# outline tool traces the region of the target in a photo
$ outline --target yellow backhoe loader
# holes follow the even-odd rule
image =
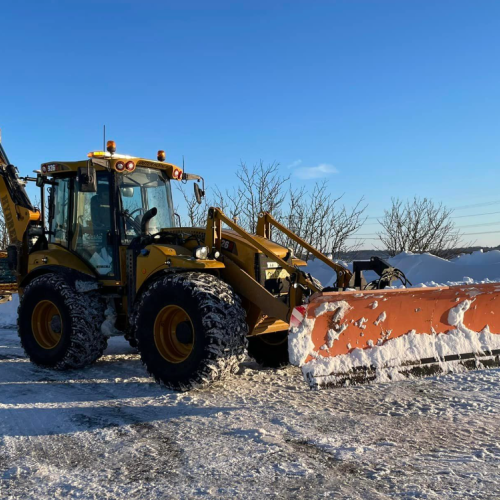
[[[159,150],[156,161],[117,154],[114,141],[108,141],[106,151],[92,151],[83,161],[53,161],[42,164],[35,177],[20,177],[0,144],[0,199],[10,240],[5,258],[16,279],[0,283],[0,297],[19,292],[18,333],[29,360],[43,367],[58,369],[81,368],[95,361],[104,353],[111,330],[121,332],[137,348],[148,372],[159,382],[177,391],[206,386],[236,371],[246,352],[266,366],[282,366],[290,361],[302,367],[310,386],[368,380],[378,371],[408,368],[407,363],[443,366],[443,361],[497,360],[496,339],[487,326],[500,333],[500,314],[493,314],[500,289],[494,286],[415,290],[387,290],[387,286],[404,275],[379,259],[355,263],[353,272],[331,261],[266,213],[259,214],[256,236],[249,234],[215,207],[209,209],[205,228],[178,227],[175,223],[171,184],[192,181],[198,203],[204,195],[204,179],[165,161],[165,153]],[[271,240],[272,231],[280,231],[336,271],[336,286],[325,290],[307,271],[306,262]],[[32,180],[40,189],[41,209],[34,208],[23,186]],[[451,339],[458,330],[470,340],[440,349],[439,338]],[[367,286],[362,274],[367,270],[375,271],[380,278]],[[419,342],[437,349],[414,349]],[[464,315],[467,310],[474,321],[470,325]],[[399,358],[390,355],[397,350]]]

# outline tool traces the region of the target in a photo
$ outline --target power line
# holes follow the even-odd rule
[[[495,221],[497,222],[492,222],[476,224],[472,224],[460,226],[457,226],[456,229],[466,228],[471,227],[478,227],[491,226],[500,224],[500,221]],[[379,233],[355,233],[353,234],[358,234],[361,236],[375,236]]]
[[[498,204],[500,203],[500,199],[496,201],[488,202],[476,204],[459,206],[457,207],[451,207],[452,210],[461,210],[467,208],[475,208],[485,206],[489,206],[493,205]]]
[[[487,226],[496,225],[500,224],[500,221],[496,221],[498,222],[483,223],[479,224],[472,224],[461,226],[457,226],[456,229],[471,227]]]
[[[500,234],[500,231],[489,231],[485,232],[468,233],[464,233],[460,236],[478,235],[491,234]],[[354,237],[349,237],[346,239],[357,240],[355,239],[362,240],[379,240],[379,238],[369,237],[363,237],[359,238],[352,236]]]
[[[459,216],[452,216],[449,218],[453,219],[457,219],[474,217],[490,215],[495,215],[500,214],[500,211],[494,211],[496,212],[491,212],[475,214],[470,214]],[[380,222],[375,222],[371,223],[363,224],[363,226],[367,226],[380,225]]]
[[[499,234],[500,232],[500,231],[491,231],[487,232],[471,233],[467,233],[463,234],[463,236],[474,235],[491,234]]]
[[[492,212],[476,214],[472,214],[466,215],[449,217],[454,219],[463,218],[474,217],[488,215],[500,214],[500,211],[495,211],[497,212]]]
[[[460,210],[468,208],[477,208],[485,206],[490,206],[498,204],[500,204],[500,200],[495,200],[497,201],[485,202],[476,204],[464,205],[454,207],[450,207],[452,211],[453,210]],[[379,219],[383,217],[383,215],[378,215],[380,216],[375,216],[367,217],[367,220]],[[468,215],[451,217],[454,218],[459,218],[472,216],[476,216],[476,214],[472,215]],[[477,216],[482,215],[490,215],[488,214],[477,214]],[[491,214],[499,213],[500,213],[500,212],[494,212]]]

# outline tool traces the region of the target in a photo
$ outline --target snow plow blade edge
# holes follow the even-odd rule
[[[397,380],[407,376],[428,376],[436,373],[498,366],[500,362],[500,283],[441,287],[317,293],[312,297],[309,303],[294,309],[290,320],[289,351],[291,363],[302,368],[305,379],[312,388],[365,383],[375,380],[382,382]]]

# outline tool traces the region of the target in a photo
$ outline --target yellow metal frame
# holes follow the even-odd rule
[[[315,292],[321,291],[314,283],[303,276],[296,267],[290,265],[274,253],[266,246],[259,241],[252,235],[248,233],[230,219],[218,208],[211,207],[208,212],[206,238],[205,243],[208,248],[216,251],[221,252],[222,230],[222,222],[242,237],[250,242],[254,246],[269,258],[278,264],[282,268],[288,271],[290,275],[297,275],[297,282]]]
[[[208,248],[216,251],[221,252],[222,229],[222,222],[249,242],[291,275],[294,274],[297,278],[297,284],[304,286],[315,292],[321,291],[316,285],[294,266],[289,264],[274,253],[265,245],[260,242],[256,237],[248,233],[230,219],[218,208],[211,207],[208,212],[206,238],[205,243]],[[348,287],[352,274],[350,270],[330,260],[320,252],[278,222],[269,213],[261,213],[259,217],[257,228],[257,235],[269,240],[271,226],[275,227],[302,246],[316,257],[333,269],[337,275],[337,281],[339,288],[343,288]]]
[[[33,211],[15,204],[13,199],[12,199],[7,185],[4,178],[0,176],[0,201],[5,219],[5,223],[8,231],[10,243],[12,244],[21,243],[30,222],[40,220],[40,211]]]
[[[219,208],[211,207],[208,212],[207,223],[205,234],[205,245],[211,250],[212,254],[219,252],[226,267],[221,272],[223,278],[232,285],[236,292],[248,300],[252,310],[256,307],[260,310],[259,316],[252,314],[255,330],[251,333],[255,335],[280,330],[289,323],[291,312],[294,307],[303,303],[303,293],[306,288],[315,293],[321,291],[314,281],[296,267],[296,259],[292,260],[292,264],[285,261],[265,244],[269,241],[271,225],[274,226],[306,249],[316,257],[333,269],[336,273],[339,288],[347,287],[352,276],[351,272],[346,268],[333,262],[316,249],[283,226],[267,213],[260,214],[258,224],[257,235],[251,235],[226,216]],[[226,225],[238,235],[288,272],[292,279],[287,303],[280,298],[274,296],[236,263],[231,255],[222,251],[222,224]],[[262,321],[266,321],[259,329],[259,325]]]
[[[136,168],[141,167],[151,168],[164,171],[171,181],[182,181],[183,168],[174,164],[137,157],[116,154],[112,155],[108,153],[106,156],[100,157],[91,156],[89,160],[71,161],[55,161],[42,163],[40,175],[44,177],[57,177],[62,174],[66,174],[69,172],[76,172],[80,168],[85,168],[90,160],[92,166],[99,171],[112,171],[124,175],[134,172]],[[120,171],[116,169],[116,163],[121,162],[125,163],[131,160],[136,166],[132,172],[125,170]],[[177,172],[177,177],[174,176],[174,172]]]
[[[323,254],[273,218],[271,214],[264,212],[259,214],[257,226],[256,234],[267,239],[271,239],[271,227],[273,226],[297,243],[335,271],[337,275],[338,288],[348,288],[352,275],[351,271],[345,267],[338,264],[329,259]]]

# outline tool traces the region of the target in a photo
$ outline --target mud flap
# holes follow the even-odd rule
[[[314,295],[308,304],[294,308],[290,321],[289,344],[290,363],[301,367],[306,380],[312,388],[331,385],[397,380],[409,375],[421,375],[498,365],[500,352],[500,282],[487,284],[355,292],[328,292]]]

